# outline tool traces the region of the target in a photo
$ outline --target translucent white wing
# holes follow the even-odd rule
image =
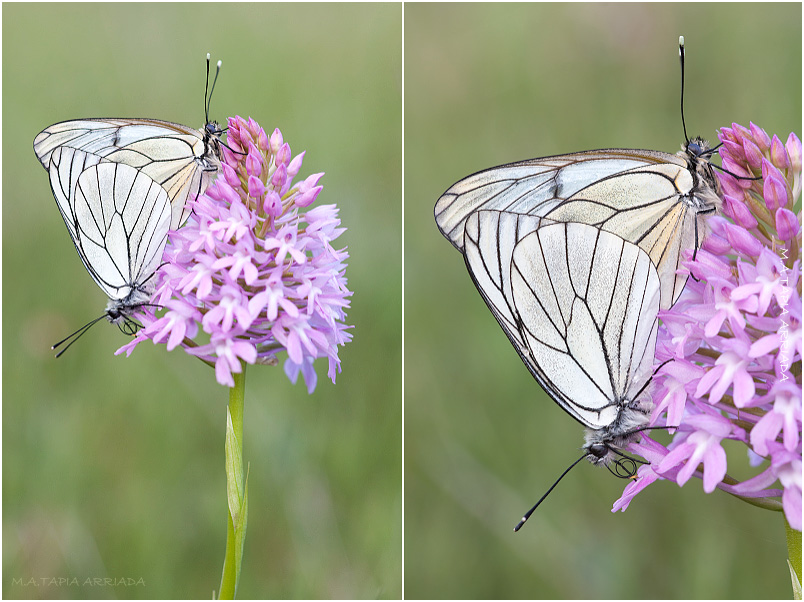
[[[49,170],[54,151],[59,148],[70,148],[101,157],[105,161],[128,165],[141,171],[165,189],[173,205],[172,228],[178,228],[190,214],[185,204],[189,194],[201,194],[216,176],[221,157],[218,125],[211,124],[203,130],[197,130],[175,123],[149,119],[84,119],[57,123],[40,132],[34,140],[34,151],[45,169]]]
[[[538,217],[497,211],[479,211],[471,214],[466,221],[464,254],[467,267],[476,287],[522,359],[538,382],[546,389],[548,385],[543,373],[530,357],[526,343],[520,331],[521,321],[513,302],[513,294],[511,282],[511,266],[514,249],[520,240],[540,227],[542,223],[552,223]]]
[[[435,217],[439,230],[461,251],[463,247],[463,234],[465,221],[471,213],[481,210],[493,210],[532,215],[542,215],[566,199],[570,198],[592,183],[610,176],[656,163],[650,155],[640,156],[638,151],[621,151],[611,149],[578,153],[523,161],[489,169],[470,175],[451,186],[438,200],[435,207]],[[659,154],[675,161],[674,155]]]
[[[482,295],[535,378],[556,402],[581,423],[592,429],[604,429],[615,436],[622,433],[619,420],[638,404],[637,396],[650,377],[654,354],[660,293],[658,274],[648,255],[638,247],[612,234],[581,223],[557,223],[495,211],[479,211],[469,217],[466,224],[465,255],[468,268]]]
[[[79,256],[93,279],[111,300],[109,309],[125,314],[127,309],[147,300],[150,295],[150,279],[160,264],[171,219],[171,204],[166,191],[143,172],[125,164],[105,162],[98,156],[62,146],[53,150],[48,164],[52,191]]]
[[[597,226],[639,246],[648,253],[659,273],[662,291],[661,308],[668,308],[678,299],[687,278],[676,274],[682,260],[681,251],[697,249],[703,237],[702,225],[698,224],[699,214],[715,211],[717,184],[708,162],[700,156],[704,143],[696,138],[680,155],[645,150],[605,149],[519,162],[479,172],[456,183],[441,196],[435,206],[435,218],[440,230],[459,250],[464,251],[466,220],[476,211],[493,210],[547,218],[557,222],[577,222]]]

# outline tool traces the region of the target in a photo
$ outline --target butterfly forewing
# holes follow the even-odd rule
[[[37,135],[34,141],[34,151],[45,169],[49,169],[53,152],[59,148],[70,148],[100,157],[104,161],[128,165],[141,171],[166,190],[172,205],[171,228],[178,228],[186,219],[189,214],[186,202],[189,195],[203,192],[217,173],[220,163],[219,141],[216,137],[207,135],[204,130],[197,130],[175,123],[150,119],[112,119],[85,119],[61,122],[47,128]]]
[[[662,292],[661,307],[668,308],[677,300],[686,281],[686,276],[675,274],[681,263],[683,250],[696,250],[704,233],[698,223],[698,214],[714,210],[713,200],[716,183],[705,160],[687,150],[683,156],[645,150],[605,149],[519,162],[479,172],[456,183],[441,196],[435,206],[436,221],[443,234],[460,250],[464,250],[466,222],[470,215],[481,210],[489,210],[543,217],[556,222],[577,222],[597,226],[639,246],[648,253],[659,274]]]
[[[480,209],[504,211],[524,214],[541,215],[594,182],[629,169],[655,163],[656,159],[651,151],[624,151],[616,149],[590,151],[521,161],[477,172],[455,183],[438,200],[435,207],[436,221],[441,231],[460,251],[463,247],[463,233],[465,221],[471,213]]]
[[[116,151],[143,142],[152,141],[168,137],[184,137],[192,143],[203,140],[201,132],[182,125],[164,121],[149,119],[93,118],[60,122],[50,126],[38,134],[34,141],[34,150],[44,168],[48,168],[51,153],[60,146],[72,148],[104,157]]]

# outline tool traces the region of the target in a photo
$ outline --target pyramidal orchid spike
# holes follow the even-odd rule
[[[789,209],[801,201],[801,142],[797,135],[790,133],[785,144],[753,123],[747,128],[738,124],[720,130],[722,164],[737,175],[761,168],[763,180],[737,180],[727,173],[718,173],[724,196],[725,217],[713,216],[707,219],[708,236],[694,258],[688,251],[682,267],[693,275],[674,307],[661,312],[654,366],[665,364],[654,376],[652,396],[656,407],[650,418],[650,426],[679,425],[669,446],[661,445],[644,433],[641,441],[631,443],[627,450],[647,458],[651,464],[640,467],[612,509],[624,511],[640,492],[665,478],[687,486],[698,476],[706,493],[719,489],[776,507],[781,507],[790,526],[801,531],[802,391],[800,373],[792,368],[802,360],[801,262],[800,219]],[[743,444],[749,454],[727,456],[723,447]],[[742,482],[725,481],[727,472],[748,475]]]
[[[351,293],[346,285],[346,251],[332,246],[343,231],[335,204],[307,209],[323,190],[315,184],[323,174],[314,174],[292,187],[292,182],[301,166],[303,153],[291,160],[290,148],[277,128],[269,137],[254,119],[230,118],[228,136],[241,142],[248,154],[224,153],[225,161],[218,179],[191,204],[192,214],[186,225],[169,236],[154,295],[166,309],[159,315],[148,307],[142,316],[143,327],[133,341],[117,351],[130,354],[143,340],[168,344],[170,349],[180,348],[214,366],[218,383],[231,387],[242,363],[276,365],[280,353],[287,352],[285,371],[293,381],[302,374],[311,392],[317,382],[312,362],[317,358],[327,358],[330,379],[340,371],[339,348],[352,339],[345,321]],[[270,175],[264,175],[268,166],[277,166]]]

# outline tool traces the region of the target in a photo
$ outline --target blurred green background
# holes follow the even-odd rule
[[[212,117],[221,120],[235,114],[254,117],[269,133],[278,126],[295,154],[307,150],[301,177],[324,170],[319,203],[337,203],[347,232],[336,242],[349,247],[348,282],[354,294],[348,316],[355,340],[340,351],[343,369],[335,386],[326,377],[326,360],[318,360],[319,384],[311,397],[303,384],[290,385],[281,368],[253,367],[247,371],[244,457],[249,466],[249,517],[240,598],[400,598],[401,592],[401,4],[92,4],[16,4],[3,6],[3,597],[13,598],[209,598],[220,582],[226,532],[224,433],[227,390],[216,384],[213,371],[184,353],[146,345],[128,359],[112,355],[127,340],[112,326],[100,323],[64,356],[55,361],[49,345],[102,312],[106,301],[77,258],[49,189],[47,175],[33,155],[32,140],[41,129],[61,120],[89,116],[152,117],[201,127],[206,52],[224,63],[212,103]],[[145,586],[14,585],[14,579],[77,578],[143,579]]]
[[[549,400],[529,374],[471,282],[459,253],[441,236],[433,220],[433,203],[452,183],[475,171],[515,160],[606,147],[644,148],[676,152],[683,140],[679,106],[678,35],[685,35],[687,52],[686,117],[689,133],[714,139],[717,127],[752,121],[785,139],[791,130],[801,136],[801,4],[566,4],[405,5],[405,593],[407,598],[791,598],[782,515],[746,505],[721,492],[705,495],[697,478],[682,489],[670,482],[656,483],[637,497],[623,515],[609,512],[626,483],[584,463],[567,476],[519,534],[511,533],[515,523],[578,455],[583,428]],[[729,471],[739,478],[745,455],[737,448]]]

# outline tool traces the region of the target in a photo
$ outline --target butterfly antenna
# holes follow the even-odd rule
[[[580,458],[572,463],[561,475],[547,491],[527,513],[523,517],[514,528],[514,532],[518,532],[537,508],[553,490],[568,472],[587,456],[585,452]]]
[[[60,357],[74,343],[90,329],[95,324],[102,319],[106,317],[106,314],[104,314],[94,319],[52,346],[51,349],[55,350],[69,340],[69,343],[55,355],[56,358]]]
[[[681,109],[682,125],[686,142],[689,142],[689,138],[687,134],[684,112],[684,99],[685,77],[685,57],[684,36],[679,36],[679,52],[681,71]]]
[[[205,110],[204,108],[205,116],[205,120],[208,124],[209,121],[208,110],[209,105],[208,101],[209,79],[209,68],[211,55],[207,52],[206,61],[206,74],[205,97]]]
[[[211,89],[209,89],[209,74],[210,54],[207,52],[207,72],[205,94],[205,119],[208,124],[209,122],[209,112],[211,103],[211,99],[218,77],[222,64],[221,60],[218,61],[215,75]]]

